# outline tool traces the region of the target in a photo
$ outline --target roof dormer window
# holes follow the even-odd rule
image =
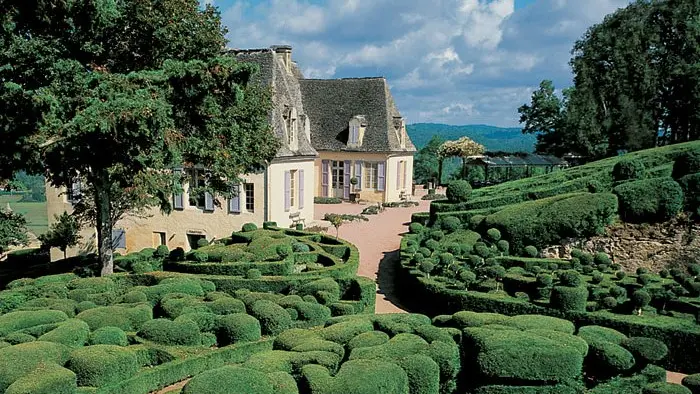
[[[367,125],[364,115],[356,115],[349,121],[348,130],[348,147],[354,148],[358,148],[362,145],[364,133]]]
[[[352,124],[350,125],[349,144],[355,145],[359,143],[359,131],[360,127],[359,124]]]

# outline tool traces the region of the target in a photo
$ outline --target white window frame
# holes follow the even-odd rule
[[[379,173],[378,170],[378,166],[379,162],[363,162],[363,184],[364,189],[369,190],[377,190],[378,186],[378,177]]]

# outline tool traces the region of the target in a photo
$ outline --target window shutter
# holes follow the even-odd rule
[[[205,192],[205,206],[204,210],[208,211],[212,211],[214,210],[214,206],[213,197],[209,192]]]
[[[403,161],[403,188],[406,189],[407,185],[407,161]]]
[[[301,169],[298,172],[298,205],[299,209],[303,209],[304,207],[304,171],[305,170]]]
[[[357,183],[355,186],[355,190],[359,192],[362,188],[362,176],[363,162],[361,161],[355,161],[355,178],[357,179]]]
[[[234,185],[233,187],[233,191],[234,195],[229,199],[229,213],[239,213],[241,212],[240,207],[240,197],[241,189],[240,185]]]
[[[377,174],[378,180],[378,185],[377,190],[380,191],[384,191],[385,189],[385,170],[386,162],[381,162],[377,164],[378,172],[378,176]]]
[[[322,160],[322,182],[321,180],[322,188],[322,197],[328,197],[329,193],[329,170],[330,164],[329,160]]]
[[[285,206],[285,210],[287,213],[290,209],[291,205],[291,175],[290,171],[285,171],[284,176],[284,186],[285,184],[284,192]]]
[[[397,164],[397,171],[396,186],[396,190],[401,189],[401,166],[402,162],[400,160]]]
[[[345,161],[344,162],[344,172],[343,187],[343,191],[344,199],[349,199],[350,189],[351,184],[350,181],[351,161],[347,160]]]
[[[173,208],[176,209],[184,209],[184,200],[183,193],[175,193],[173,196]],[[174,171],[177,176],[180,176],[182,172],[182,169],[175,169]]]
[[[120,229],[114,229],[116,230],[112,230],[112,249],[119,249],[117,248],[126,249],[125,230],[121,229]]]

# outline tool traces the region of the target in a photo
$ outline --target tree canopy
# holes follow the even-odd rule
[[[579,153],[591,159],[615,155],[620,151],[630,151],[698,139],[700,135],[700,72],[697,66],[700,60],[700,2],[692,0],[638,0],[633,3],[607,16],[602,22],[591,27],[573,46],[570,64],[574,75],[574,85],[560,101],[553,93],[554,88],[549,81],[544,81],[533,95],[531,104],[522,106],[519,110],[525,133],[539,133],[538,151],[546,153]]]
[[[157,205],[166,212],[170,209],[170,196],[181,181],[179,173],[170,170],[185,165],[200,165],[208,171],[207,192],[229,196],[238,175],[254,170],[274,157],[279,143],[271,131],[267,120],[271,101],[269,92],[249,83],[257,67],[239,62],[224,53],[225,33],[218,11],[210,5],[200,9],[199,0],[98,0],[89,2],[76,0],[5,0],[0,13],[0,101],[6,104],[0,110],[0,130],[4,143],[0,147],[0,161],[8,164],[0,167],[0,177],[8,178],[17,170],[44,175],[52,185],[69,187],[77,176],[91,188],[103,275],[112,272],[111,234],[113,201],[128,193],[133,205]]]
[[[8,209],[0,208],[0,258],[8,252],[10,247],[26,245],[28,241],[27,230],[27,223],[25,217]]]
[[[420,184],[432,181],[437,181],[439,174],[440,160],[438,156],[438,152],[441,145],[445,142],[443,138],[438,135],[433,135],[430,141],[422,148],[414,154],[414,176],[416,183]]]
[[[66,212],[64,212],[59,215],[55,215],[55,222],[51,224],[49,231],[46,233],[39,235],[39,240],[42,244],[42,247],[50,248],[53,247],[59,248],[64,254],[64,259],[66,256],[67,249],[77,245],[81,237],[79,233],[80,229],[80,226],[76,218]]]

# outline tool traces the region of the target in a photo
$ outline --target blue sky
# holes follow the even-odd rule
[[[591,25],[600,22],[605,15],[629,4],[628,0],[303,0],[204,0],[220,8],[224,24],[229,28],[229,46],[236,48],[261,48],[280,43],[293,46],[292,56],[307,78],[330,78],[376,76],[386,76],[400,110],[409,123],[434,122],[453,124],[489,124],[499,126],[518,126],[517,108],[528,101],[542,79],[552,79],[559,90],[571,84],[571,74],[568,62],[572,45]]]

